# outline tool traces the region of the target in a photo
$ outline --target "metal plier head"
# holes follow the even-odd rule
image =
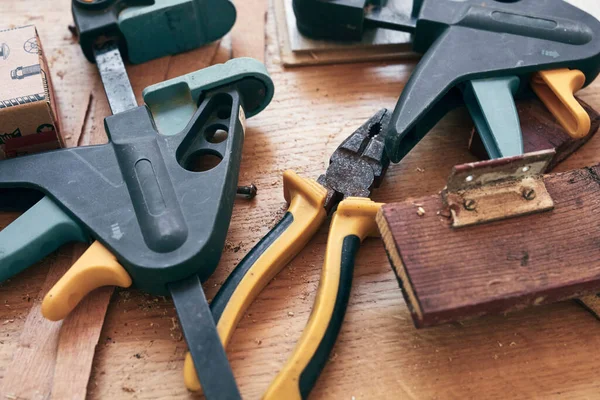
[[[380,186],[390,161],[384,149],[385,143],[384,135],[388,130],[391,118],[391,112],[386,109],[381,109],[339,145],[330,159],[330,164],[325,174],[319,177],[318,182],[328,190],[325,208],[329,214],[340,201],[348,197],[370,197],[371,190]]]

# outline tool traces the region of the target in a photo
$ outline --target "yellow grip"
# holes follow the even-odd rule
[[[588,114],[578,101],[574,98],[574,93],[581,89],[585,83],[585,76],[580,70],[570,70],[566,68],[548,71],[542,71],[534,74],[531,84],[533,90],[571,137],[577,139],[582,138],[589,134],[591,127],[591,121]]]
[[[332,221],[328,238],[325,260],[314,306],[306,327],[292,354],[271,385],[263,398],[269,400],[284,399],[288,400],[305,398],[312,388],[332,349],[344,316],[350,290],[354,260],[354,254],[348,256],[348,252],[354,253],[364,238],[378,235],[375,217],[382,204],[363,198],[348,198],[340,203]]]
[[[95,241],[79,259],[45,296],[42,305],[42,313],[45,318],[54,321],[63,320],[89,292],[103,286],[114,285],[122,287],[128,287],[132,284],[132,280],[126,271],[118,262],[114,256],[100,242]]]
[[[288,263],[294,258],[316,232],[327,216],[324,206],[328,191],[314,180],[302,178],[292,171],[287,170],[283,173],[284,191],[284,197],[289,204],[288,213],[284,219],[289,218],[293,219],[287,227],[280,229],[276,227],[262,240],[274,239],[252,264],[253,255],[260,251],[260,243],[252,249],[231,274],[232,277],[244,269],[243,278],[237,282],[229,277],[211,304],[213,309],[221,293],[232,293],[229,297],[221,300],[227,302],[217,321],[217,329],[225,349],[237,325],[249,306],[264,288],[280,271]],[[184,370],[184,382],[187,388],[192,391],[197,391],[201,389],[192,359],[189,353],[185,357]]]

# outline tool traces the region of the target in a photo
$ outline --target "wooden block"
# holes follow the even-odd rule
[[[523,129],[524,149],[525,153],[554,148],[557,153],[548,166],[548,172],[591,139],[597,131],[600,116],[589,104],[576,97],[591,117],[592,127],[590,134],[578,140],[572,139],[557,123],[556,119],[538,98],[516,101],[522,127],[532,127],[538,125],[538,129]],[[469,145],[469,150],[477,157],[482,160],[490,159],[477,131],[473,128]],[[578,303],[588,310],[591,314],[600,320],[600,300],[595,294],[584,298],[578,299]]]
[[[451,227],[451,214],[439,195],[384,206],[377,219],[388,254],[416,326],[423,327],[495,313],[503,313],[533,305],[544,304],[588,294],[593,296],[581,299],[591,311],[595,308],[585,300],[594,299],[593,294],[600,289],[600,252],[597,247],[600,228],[593,214],[600,203],[599,166],[560,174],[544,176],[544,181],[555,205],[552,211],[475,226],[456,229]],[[585,140],[571,140],[539,101],[530,100],[518,103],[526,151],[555,148],[557,153],[551,163],[552,167],[566,158],[592,136],[600,125],[598,113],[582,102],[592,119],[592,130]],[[483,147],[472,140],[471,148],[478,155]],[[419,207],[426,211],[417,213]]]
[[[425,327],[495,313],[503,313],[523,308],[582,296],[600,291],[600,225],[597,220],[597,211],[600,206],[600,166],[544,176],[544,181],[555,205],[553,210],[537,214],[458,229],[452,229],[450,215],[439,195],[384,206],[377,220],[395,271],[404,288],[404,293],[416,326]],[[424,216],[417,213],[417,204],[425,210]]]
[[[557,122],[556,118],[550,113],[542,102],[536,98],[521,100],[516,102],[523,133],[524,149],[525,153],[533,152],[543,150],[552,149],[556,149],[556,155],[549,166],[549,171],[564,160],[571,154],[591,139],[598,129],[600,122],[600,115],[586,103],[580,99],[578,100],[591,117],[592,124],[592,128],[589,135],[577,140],[572,139]],[[477,157],[482,160],[487,160],[489,157],[478,133],[473,129],[469,146],[469,150]]]

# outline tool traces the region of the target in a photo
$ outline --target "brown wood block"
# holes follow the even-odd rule
[[[590,105],[576,96],[577,99],[590,116],[592,125],[591,133],[580,139],[572,139],[557,122],[555,118],[538,98],[516,101],[523,132],[524,149],[525,153],[554,148],[557,153],[548,166],[548,171],[550,171],[591,139],[598,129],[600,116]],[[489,157],[478,132],[473,128],[469,145],[469,150],[477,157],[482,160],[487,160]],[[591,314],[600,319],[600,301],[596,295],[591,295],[584,298],[578,299],[578,303],[588,310]],[[539,127],[535,129],[527,128],[537,125]]]
[[[597,220],[597,213],[600,206],[600,166],[556,174],[546,175],[543,179],[555,205],[553,210],[527,216],[458,229],[452,229],[450,215],[439,195],[384,206],[378,220],[385,244],[394,268],[404,287],[404,293],[416,326],[423,327],[495,313],[503,313],[531,306],[554,302],[593,293],[600,290],[600,226]],[[417,214],[417,204],[426,211],[424,215]]]
[[[555,149],[556,155],[549,166],[549,171],[590,140],[597,131],[600,124],[600,116],[593,108],[581,99],[576,98],[591,117],[592,127],[589,134],[580,139],[572,139],[558,123],[556,119],[538,98],[520,100],[516,102],[522,129],[524,146],[524,152],[528,153],[542,150]],[[478,158],[482,160],[490,159],[477,131],[473,129],[471,135],[471,139],[469,143],[469,150]]]
[[[590,115],[592,123],[590,134],[579,140],[572,139],[557,122],[553,116],[538,99],[519,100],[517,104],[523,135],[525,153],[555,148],[556,154],[548,166],[548,170],[552,169],[593,137],[600,125],[600,116],[594,109],[582,100],[578,99],[583,106]],[[428,318],[425,314],[429,311],[421,310],[420,295],[412,289],[412,279],[401,266],[403,264],[401,254],[392,249],[395,247],[399,249],[399,243],[397,242],[393,245],[386,243],[388,255],[396,273],[406,299],[414,319],[416,326],[423,326],[434,325],[442,322],[453,321],[489,313],[509,311],[510,307],[519,308],[524,307],[528,304],[514,305],[496,311],[492,308],[486,309],[487,305],[476,303],[481,300],[473,300],[476,311],[457,311],[457,316],[450,316],[434,317],[431,322],[427,322]],[[473,128],[469,145],[470,151],[480,159],[488,159],[487,153],[479,136]],[[390,225],[386,225],[397,216],[392,215],[393,206],[386,206],[384,212],[379,221],[382,232],[388,232],[391,236],[395,235]],[[580,303],[596,316],[594,305],[595,294],[579,299]],[[421,200],[415,200],[408,208],[415,212],[415,204],[420,204],[427,212],[427,208]],[[429,237],[421,240],[444,241],[444,237],[436,238]],[[509,236],[510,232],[498,231],[497,235],[502,237]],[[445,234],[455,232],[451,227]],[[443,207],[436,207],[435,212],[439,211]],[[441,201],[438,196],[433,196],[437,201]],[[575,294],[568,297],[579,297]],[[476,309],[480,306],[484,311]],[[445,274],[452,273],[445,270]],[[454,272],[459,275],[459,271]]]

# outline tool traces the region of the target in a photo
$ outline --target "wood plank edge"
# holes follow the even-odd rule
[[[395,274],[399,286],[412,317],[415,327],[420,328],[423,319],[422,310],[404,266],[401,256],[386,218],[384,205],[378,212],[376,216],[376,220],[388,259]]]
[[[397,206],[411,203],[410,199],[397,203],[392,203],[384,205],[378,214],[376,219],[388,257],[398,280],[401,289],[417,328],[430,327],[452,322],[470,320],[485,315],[502,315],[534,306],[544,305],[577,298],[596,318],[600,312],[600,299],[596,295],[599,282],[599,278],[590,278],[585,281],[574,282],[560,287],[552,286],[534,293],[515,293],[509,296],[497,297],[490,298],[486,301],[462,306],[450,310],[446,309],[424,313],[422,305],[416,295],[415,289],[410,278],[410,274],[402,260],[401,250],[394,238],[391,223],[399,213]],[[590,179],[594,180],[595,169],[600,169],[600,164],[593,166],[560,173],[547,174],[543,177],[545,181],[556,179],[567,181],[572,174],[583,170],[592,175]],[[423,199],[439,198],[439,194],[420,198],[418,202],[427,202]]]
[[[582,283],[580,282],[560,287],[561,295],[557,295],[557,288],[551,288],[532,294],[519,294],[507,297],[500,297],[484,302],[452,309],[451,311],[445,310],[428,313],[420,322],[420,327],[424,328],[437,326],[448,323],[472,320],[484,316],[505,315],[533,307],[541,306],[569,300],[574,300],[581,302],[582,298],[588,300],[582,305],[594,315],[600,310],[600,302],[595,293],[598,287],[598,279]],[[577,289],[577,293],[573,292]]]

